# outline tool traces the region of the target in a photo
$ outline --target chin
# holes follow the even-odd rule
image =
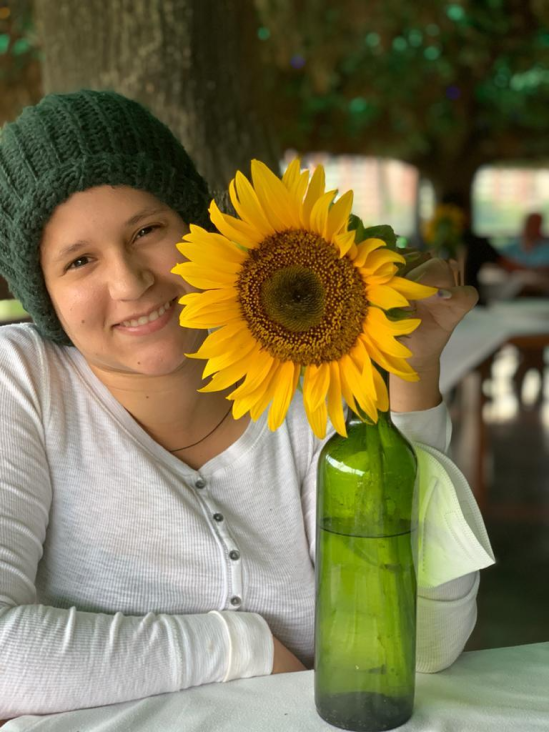
[[[167,376],[181,369],[187,360],[181,350],[177,355],[173,354],[169,357],[165,355],[155,354],[148,357],[146,355],[138,356],[128,364],[131,370],[146,376]]]

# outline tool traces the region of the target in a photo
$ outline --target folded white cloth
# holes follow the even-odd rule
[[[418,565],[418,587],[432,588],[495,563],[495,559],[478,505],[464,476],[448,457],[441,452],[424,444],[415,443],[414,447],[418,461],[419,506],[418,526],[419,536]]]

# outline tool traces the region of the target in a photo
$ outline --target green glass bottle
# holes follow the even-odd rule
[[[342,729],[371,732],[393,729],[405,723],[412,715],[415,683],[417,515],[416,459],[411,446],[391,421],[390,413],[380,413],[378,423],[374,425],[366,416],[363,421],[349,410],[346,439],[336,434],[327,442],[319,458],[317,519],[315,657],[315,700],[318,713],[327,722]]]

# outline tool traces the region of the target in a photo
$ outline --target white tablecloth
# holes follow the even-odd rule
[[[313,671],[215,684],[129,703],[42,717],[28,716],[10,721],[1,732],[139,732],[318,732],[335,729],[318,718],[315,710],[313,696]],[[411,721],[398,729],[407,732],[549,732],[549,643],[464,653],[450,669],[435,675],[418,674],[415,711]]]
[[[476,308],[464,318],[452,335],[441,357],[441,368],[440,389],[443,394],[456,386],[465,375],[492,354],[511,337],[516,336],[549,333],[549,299],[525,298],[514,301],[497,303],[488,308]]]

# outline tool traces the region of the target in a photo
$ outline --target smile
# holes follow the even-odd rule
[[[176,312],[174,305],[178,298],[174,299],[165,303],[158,308],[148,313],[138,317],[125,320],[114,326],[115,331],[125,335],[134,337],[139,336],[147,336],[159,332],[172,321]]]
[[[121,325],[125,327],[134,327],[147,324],[147,323],[156,321],[159,318],[173,305],[173,301],[168,301],[158,309],[153,311],[147,315],[144,315],[136,319],[127,320],[121,322]]]

